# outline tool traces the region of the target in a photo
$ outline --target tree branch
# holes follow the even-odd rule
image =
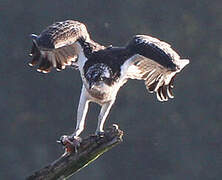
[[[119,130],[117,125],[112,125],[114,126],[106,130],[104,136],[89,136],[83,139],[81,143],[77,153],[73,152],[71,153],[67,153],[61,157],[45,167],[35,172],[30,176],[25,179],[29,180],[42,180],[42,179],[46,180],[63,179],[67,178],[71,176],[78,171],[85,167],[92,162],[98,158],[102,154],[118,144],[122,141],[123,131]]]

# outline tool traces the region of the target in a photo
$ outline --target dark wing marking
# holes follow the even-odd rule
[[[128,59],[124,64],[122,68],[124,74],[125,73],[128,78],[137,79],[141,79],[145,80],[145,85],[149,92],[156,92],[158,100],[163,101],[167,101],[168,97],[173,98],[172,90],[173,86],[173,80],[176,74],[182,70],[190,61],[185,59],[180,59],[180,57],[170,46],[170,45],[155,38],[148,36],[142,35],[138,35],[133,38],[133,40],[128,44],[127,48],[131,51],[135,51],[135,55]]]
[[[130,58],[133,54],[128,52],[126,48],[124,47],[108,47],[108,48],[100,50],[92,54],[89,58],[84,65],[83,70],[84,68],[84,72],[87,72],[90,67],[98,63],[99,64],[104,64],[109,67],[111,68],[112,74],[112,78],[113,80],[117,80],[119,78],[120,74],[121,67],[125,61],[125,60]]]
[[[64,69],[66,65],[71,65],[72,63],[76,64],[78,53],[76,47],[76,43],[79,38],[83,39],[86,41],[90,39],[89,35],[85,26],[85,25],[77,21],[67,20],[68,21],[59,22],[55,23],[48,27],[38,36],[33,34],[31,35],[33,42],[32,49],[30,54],[33,58],[29,65],[33,66],[39,63],[38,71],[46,73],[50,71],[53,66],[58,70]]]

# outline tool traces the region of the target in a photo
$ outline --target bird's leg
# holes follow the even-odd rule
[[[114,102],[114,100],[109,102],[108,102],[102,105],[99,116],[98,117],[98,123],[97,128],[95,134],[98,135],[102,135],[104,132],[103,127],[106,119],[112,106]]]
[[[85,88],[83,86],[82,92],[80,98],[79,104],[77,112],[77,121],[76,128],[74,132],[71,136],[74,137],[78,137],[83,130],[84,128],[85,120],[88,109],[89,101],[87,97]]]
[[[88,100],[85,88],[83,86],[82,90],[79,103],[77,114],[77,121],[76,128],[73,134],[69,136],[64,135],[64,136],[61,137],[61,143],[66,146],[66,144],[74,146],[76,150],[79,145],[80,145],[81,139],[79,136],[82,131],[83,131],[85,122],[85,118],[88,110],[89,100]]]

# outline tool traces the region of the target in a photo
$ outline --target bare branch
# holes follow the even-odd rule
[[[69,177],[92,162],[105,152],[107,151],[118,144],[122,141],[123,132],[122,131],[118,129],[117,125],[112,125],[114,126],[106,130],[104,136],[89,136],[83,139],[77,153],[73,152],[74,153],[68,153],[64,155],[50,164],[43,168],[35,172],[30,176],[25,179],[29,180],[40,180],[44,179],[45,180],[64,179]]]

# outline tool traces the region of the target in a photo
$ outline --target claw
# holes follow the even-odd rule
[[[62,144],[65,148],[66,153],[70,153],[74,151],[75,151],[76,154],[78,151],[79,146],[80,148],[80,144],[82,140],[80,137],[74,136],[76,137],[64,135],[62,136],[61,136],[60,140],[57,141],[57,142]]]

